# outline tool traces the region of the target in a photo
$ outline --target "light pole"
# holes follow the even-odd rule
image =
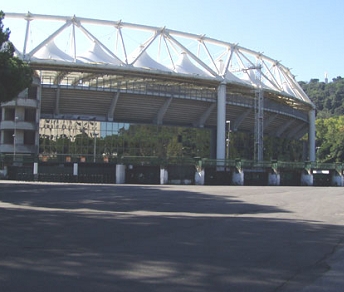
[[[93,132],[94,140],[94,152],[93,150],[94,154],[94,159],[93,157],[94,164],[96,161],[96,141],[98,133]]]
[[[15,162],[16,158],[16,138],[17,126],[17,122],[19,118],[17,117],[15,117],[14,131],[13,138],[13,162]]]
[[[227,131],[226,146],[226,160],[229,160],[229,154],[230,138],[230,131],[231,133],[230,126],[230,121],[228,120],[226,121]]]
[[[256,70],[256,86],[254,104],[255,117],[254,134],[254,162],[261,162],[263,159],[263,149],[264,151],[263,142],[263,135],[264,128],[263,130],[264,114],[264,93],[263,93],[261,77],[262,73],[262,65],[258,64],[244,69],[243,71],[246,72],[249,70]]]

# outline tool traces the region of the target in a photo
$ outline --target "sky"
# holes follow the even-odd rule
[[[126,22],[167,28],[206,36],[228,42],[238,44],[243,47],[259,52],[279,61],[285,66],[290,68],[297,81],[303,81],[307,82],[315,78],[323,82],[327,73],[329,81],[338,76],[344,77],[344,0],[338,0],[210,0],[98,0],[94,1],[64,0],[18,0],[14,1],[1,1],[0,10],[7,12],[27,13],[66,16],[73,16]],[[16,31],[10,28],[13,36]],[[7,27],[5,18],[3,26]]]

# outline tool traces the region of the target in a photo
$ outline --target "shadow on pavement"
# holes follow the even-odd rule
[[[343,228],[314,222],[263,217],[268,214],[285,213],[289,211],[270,206],[246,203],[233,196],[221,196],[199,192],[175,189],[167,187],[138,186],[60,185],[0,184],[0,285],[4,291],[188,291],[281,291],[287,287],[298,287],[305,281],[309,281],[329,268],[322,256],[331,254],[344,236]]]

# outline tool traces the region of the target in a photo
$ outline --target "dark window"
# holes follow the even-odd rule
[[[33,131],[24,131],[24,145],[34,145],[35,143],[35,132]]]
[[[37,99],[37,87],[35,86],[33,87],[29,87],[28,90],[28,98],[31,99]]]
[[[12,130],[4,130],[4,144],[13,144],[14,142],[14,131]]]
[[[13,108],[5,108],[5,111],[4,120],[10,121],[14,121],[15,119],[15,109]]]
[[[25,121],[30,122],[35,122],[36,120],[36,109],[25,109]]]

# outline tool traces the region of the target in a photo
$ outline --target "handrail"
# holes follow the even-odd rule
[[[164,166],[169,165],[193,165],[198,168],[216,167],[244,169],[256,169],[260,168],[267,169],[271,168],[275,170],[279,169],[322,170],[332,170],[343,174],[344,166],[343,162],[330,163],[314,162],[307,161],[303,162],[280,161],[276,160],[256,162],[258,161],[239,159],[241,158],[227,160],[225,159],[212,159],[197,157],[164,157],[164,158],[156,156],[125,156],[112,158],[109,160],[99,156],[95,162],[100,163],[106,163],[110,162],[123,164]],[[67,155],[56,155],[52,157],[42,155],[38,156],[29,154],[23,155],[18,153],[15,158],[13,154],[0,154],[0,166],[9,165],[15,162],[19,162],[25,164],[29,164],[35,162],[94,162],[94,155]]]

